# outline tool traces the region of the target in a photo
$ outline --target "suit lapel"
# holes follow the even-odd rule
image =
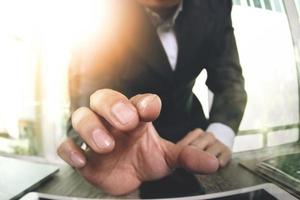
[[[135,53],[143,59],[147,63],[149,67],[163,78],[171,82],[173,77],[173,72],[170,65],[166,54],[154,27],[151,22],[144,10],[142,6],[134,4],[128,16],[130,22],[127,26],[125,36],[129,46],[132,48]]]

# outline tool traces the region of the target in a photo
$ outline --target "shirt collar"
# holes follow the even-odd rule
[[[147,13],[150,18],[151,22],[153,23],[155,27],[163,27],[164,29],[168,29],[172,28],[175,24],[176,20],[178,17],[183,8],[183,1],[181,0],[177,8],[172,17],[171,17],[167,19],[162,19],[157,13],[146,7],[145,9]]]

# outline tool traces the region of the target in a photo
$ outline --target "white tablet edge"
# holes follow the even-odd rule
[[[296,198],[284,190],[280,188],[274,184],[270,183],[266,183],[264,184],[263,184],[247,187],[239,189],[231,190],[232,191],[221,192],[203,195],[189,197],[177,198],[172,198],[172,200],[208,200],[210,199],[222,197],[229,196],[242,193],[245,193],[261,189],[265,189],[265,190],[276,198],[280,199],[281,200],[297,200],[297,198]]]
[[[266,184],[262,184],[234,190],[223,192],[214,193],[210,194],[194,196],[187,197],[173,198],[168,198],[168,200],[207,200],[215,198],[230,196],[236,194],[245,193],[257,190],[263,189],[265,190],[276,198],[280,200],[297,200],[297,198],[296,198],[287,192],[275,185],[271,183],[264,183]],[[39,197],[48,199],[57,200],[96,200],[94,199],[88,198],[70,197],[40,193],[34,192],[30,192],[21,198],[20,200],[39,200]],[[115,199],[119,199],[121,198],[117,198]],[[163,200],[167,200],[167,197],[166,199]]]

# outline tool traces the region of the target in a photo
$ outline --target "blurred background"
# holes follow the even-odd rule
[[[36,156],[51,162],[61,162],[56,154],[56,149],[62,139],[66,137],[66,122],[69,117],[69,105],[67,73],[73,47],[78,43],[88,37],[93,30],[95,23],[107,23],[106,19],[101,19],[101,13],[97,12],[97,7],[105,5],[105,1],[80,0],[76,1],[66,0],[0,0],[0,153],[32,156]],[[300,57],[299,53],[300,43],[300,0],[233,0],[232,18],[248,95],[248,103],[238,135],[235,139],[234,152],[247,151],[277,145],[299,141],[299,77]],[[207,117],[213,96],[211,92],[205,87],[206,71],[202,71],[197,80],[194,91],[203,104]]]

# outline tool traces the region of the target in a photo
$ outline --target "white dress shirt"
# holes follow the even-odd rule
[[[176,67],[178,52],[178,45],[174,28],[175,21],[182,10],[183,6],[182,1],[181,2],[174,14],[170,19],[164,20],[156,13],[147,8],[145,9],[149,15],[152,22],[157,28],[157,33],[164,49],[171,67],[174,72]],[[222,123],[215,122],[208,125],[206,131],[212,134],[220,141],[232,150],[235,135],[233,130],[228,126]]]

